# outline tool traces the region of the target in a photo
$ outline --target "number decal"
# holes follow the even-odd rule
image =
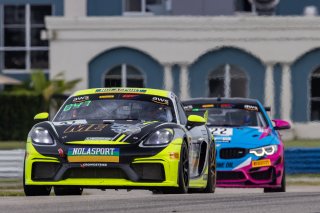
[[[215,136],[232,136],[233,134],[233,130],[232,128],[228,128],[214,127],[216,128],[212,128],[210,129],[212,134]]]

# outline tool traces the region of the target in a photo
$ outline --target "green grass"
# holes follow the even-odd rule
[[[320,181],[320,174],[295,174],[291,175],[287,175],[288,178],[293,178],[291,179],[298,178],[319,178],[319,183]]]
[[[22,184],[22,180],[17,178],[0,178],[0,197],[3,196],[24,196],[23,188]]]
[[[25,149],[26,142],[25,144],[25,142],[17,141],[0,141],[0,150],[4,150],[17,149]]]
[[[315,148],[320,148],[320,139],[318,140],[298,140],[284,141],[285,147],[287,148],[298,147]]]
[[[0,193],[0,197],[3,196],[25,196],[24,192],[22,191],[2,191],[1,189]]]

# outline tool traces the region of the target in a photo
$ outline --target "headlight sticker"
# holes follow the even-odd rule
[[[271,146],[259,147],[261,148],[250,149],[250,153],[255,155],[259,157],[261,157],[265,155],[272,155],[276,153],[278,149],[277,145],[269,145]]]

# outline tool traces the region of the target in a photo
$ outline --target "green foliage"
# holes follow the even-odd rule
[[[51,97],[55,95],[60,95],[73,89],[81,79],[77,79],[69,81],[66,81],[63,72],[59,73],[50,80],[47,79],[43,71],[37,70],[31,73],[30,81],[18,86],[14,87],[12,91],[3,93],[0,93],[0,102],[1,100],[0,110],[1,114],[0,119],[0,140],[21,140],[25,141],[28,133],[33,125],[35,124],[34,117],[37,113],[43,112],[56,111],[61,104],[62,100],[55,100]]]
[[[34,115],[40,112],[45,111],[45,108],[43,98],[41,95],[30,94],[28,95],[22,94],[11,95],[13,94],[2,93],[0,96],[0,110],[1,114],[0,119],[0,140],[21,140],[25,141],[29,132],[31,128],[35,123],[34,118],[33,120]]]
[[[306,140],[301,139],[299,140],[294,140],[288,141],[284,141],[285,148],[299,147],[312,148],[319,148],[320,146],[320,142],[319,138],[318,140],[312,140],[304,139]]]
[[[13,94],[30,94],[41,95],[43,98],[45,106],[48,109],[44,111],[49,111],[50,106],[54,108],[55,111],[59,107],[59,103],[57,103],[51,98],[55,95],[60,95],[73,89],[76,85],[78,83],[82,80],[80,79],[76,79],[68,81],[65,80],[65,77],[63,72],[61,72],[54,76],[51,80],[47,80],[47,79],[43,71],[39,70],[36,70],[31,72],[31,82],[25,84],[21,86],[18,86],[14,89]]]

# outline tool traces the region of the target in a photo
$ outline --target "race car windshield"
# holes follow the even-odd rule
[[[233,108],[209,108],[207,109],[197,109],[197,111],[188,112],[188,114],[197,114],[203,116],[204,116],[205,112],[208,111],[208,116],[207,114],[208,119],[207,124],[209,126],[213,126],[238,127],[242,126],[261,127],[265,127],[266,123],[260,111],[253,111],[241,109]]]
[[[54,120],[56,122],[75,120],[131,120],[154,121],[170,122],[174,120],[174,113],[171,101],[170,99],[145,95],[128,95],[124,94],[104,95],[95,95],[81,96],[71,98],[61,107]]]

